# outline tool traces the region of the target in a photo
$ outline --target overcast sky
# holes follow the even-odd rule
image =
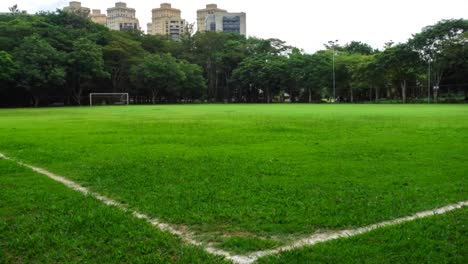
[[[417,33],[425,26],[433,24],[442,19],[459,18],[468,18],[468,0],[289,0],[285,1],[257,0],[171,0],[172,6],[181,9],[183,18],[191,22],[196,22],[196,10],[203,8],[209,3],[217,3],[219,8],[226,9],[230,12],[247,12],[247,32],[249,36],[255,36],[263,38],[279,38],[285,40],[290,44],[310,52],[323,48],[323,44],[331,40],[339,40],[339,43],[344,44],[352,40],[357,40],[368,43],[375,48],[380,48],[390,40],[397,42],[405,42],[413,33]],[[21,10],[27,10],[30,14],[42,10],[54,10],[68,5],[68,1],[52,0],[0,0],[0,12],[7,12],[10,6],[17,4]],[[164,1],[148,1],[126,0],[128,6],[136,9],[142,30],[146,30],[146,24],[151,21],[151,9],[159,6]],[[88,8],[105,10],[109,7],[114,6],[115,0],[82,0],[82,5]]]

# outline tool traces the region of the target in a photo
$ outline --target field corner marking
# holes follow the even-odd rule
[[[413,215],[402,217],[373,224],[366,226],[353,229],[338,230],[330,233],[317,233],[307,237],[294,241],[289,244],[273,249],[261,251],[257,251],[249,254],[247,257],[252,260],[250,263],[254,262],[263,257],[278,254],[282,252],[290,251],[300,249],[308,246],[312,246],[334,240],[345,238],[353,237],[386,227],[391,227],[421,219],[439,215],[442,215],[452,211],[458,210],[468,206],[468,201],[462,201],[457,203],[451,204],[441,207],[415,213]]]
[[[45,169],[33,166],[18,160],[9,157],[0,152],[0,159],[11,160],[21,166],[26,167],[55,181],[61,183],[69,188],[85,195],[89,195],[100,201],[107,206],[111,206],[126,212],[131,212],[134,217],[145,221],[163,232],[167,232],[180,238],[188,244],[201,247],[206,252],[213,255],[221,256],[237,264],[250,264],[257,261],[260,258],[306,247],[338,239],[351,237],[367,233],[377,229],[398,225],[416,220],[447,213],[468,206],[468,201],[463,201],[437,208],[415,213],[412,215],[385,221],[353,229],[338,230],[333,232],[325,233],[316,233],[304,238],[299,239],[288,244],[274,249],[253,252],[246,255],[236,255],[221,249],[216,248],[211,245],[203,246],[202,242],[195,240],[192,233],[180,230],[172,225],[161,221],[160,220],[134,210],[131,210],[124,205],[112,199],[92,191],[65,177],[52,173]]]

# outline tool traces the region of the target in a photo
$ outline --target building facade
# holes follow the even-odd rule
[[[205,31],[212,32],[239,33],[237,34],[246,35],[246,13],[227,13],[224,12],[220,13],[209,14],[206,19]]]
[[[90,13],[90,8],[84,7],[81,4],[81,2],[76,1],[73,1],[69,2],[69,6],[63,7],[63,11],[73,13],[86,17],[88,17]]]
[[[100,24],[106,26],[107,24],[107,17],[105,14],[101,14],[101,10],[97,9],[93,9],[89,17],[94,23]]]
[[[171,4],[167,3],[160,4],[160,8],[156,8],[152,10],[152,23],[148,23],[148,28],[147,33],[153,35],[166,35],[170,36],[174,40],[180,40],[180,37],[185,33],[186,27],[186,21],[181,18],[181,9],[172,8]]]
[[[205,9],[203,9],[197,10],[197,30],[200,32],[205,32],[207,27],[206,22],[208,16],[212,14],[219,13],[227,13],[227,11],[223,9],[217,8],[219,7],[215,4],[208,4]]]
[[[136,17],[136,10],[133,8],[129,8],[126,3],[122,2],[117,2],[114,7],[107,9],[107,24],[106,24],[109,29],[116,30],[140,30],[138,19]]]

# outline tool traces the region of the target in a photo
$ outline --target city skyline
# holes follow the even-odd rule
[[[418,32],[425,26],[434,24],[443,19],[460,18],[466,16],[464,10],[468,10],[468,3],[460,0],[447,0],[443,6],[437,5],[438,1],[410,1],[396,0],[389,4],[383,1],[358,0],[352,1],[337,0],[332,3],[320,0],[312,2],[308,1],[292,0],[285,3],[277,2],[272,2],[267,5],[262,1],[256,2],[241,0],[235,2],[223,0],[213,1],[204,1],[194,0],[189,2],[178,0],[172,1],[153,1],[149,2],[125,1],[128,5],[136,9],[136,15],[143,30],[146,30],[146,24],[151,22],[151,10],[166,2],[171,3],[173,7],[181,9],[183,19],[190,23],[196,23],[196,11],[211,3],[216,3],[218,7],[233,12],[244,12],[248,14],[248,36],[254,36],[264,38],[278,38],[284,40],[289,44],[310,52],[322,49],[325,42],[338,39],[341,45],[353,40],[365,42],[376,48],[381,49],[385,43],[391,40],[398,42],[404,42],[413,34]],[[46,11],[52,11],[67,6],[69,1],[44,0],[39,3],[30,0],[14,1],[7,0],[0,3],[0,12],[7,12],[9,7],[16,4],[23,10],[33,13],[41,10]],[[82,5],[91,9],[100,9],[104,13],[118,1],[98,1],[82,0]]]

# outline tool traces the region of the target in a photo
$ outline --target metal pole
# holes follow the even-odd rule
[[[335,49],[333,46],[333,91],[334,103],[336,100],[336,82],[335,65]]]
[[[92,93],[89,94],[90,100],[90,106],[92,106]]]
[[[432,103],[431,102],[431,95],[430,90],[431,92],[431,61],[429,58],[428,69],[428,104]]]

